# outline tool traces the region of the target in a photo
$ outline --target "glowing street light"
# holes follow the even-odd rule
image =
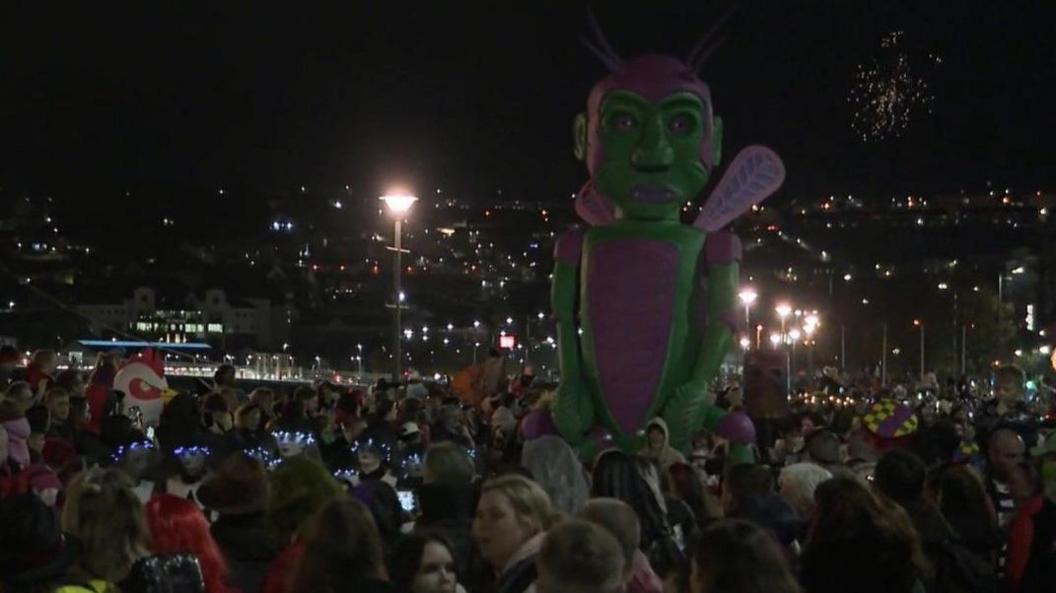
[[[786,330],[785,326],[786,320],[792,312],[792,306],[786,303],[781,303],[776,306],[775,310],[779,317],[781,324],[781,333],[785,334]]]
[[[748,351],[751,345],[751,341],[749,337],[745,336],[740,339],[740,345],[743,350]]]
[[[399,381],[401,376],[401,313],[403,297],[401,286],[402,255],[403,251],[401,243],[401,222],[418,198],[405,192],[391,192],[379,198],[387,207],[390,213],[394,218],[394,263],[393,276],[394,290],[393,294],[394,324],[393,344],[394,352],[394,380]]]
[[[777,333],[771,333],[769,338],[772,345],[775,350],[780,343],[781,343],[782,339],[781,335]]]

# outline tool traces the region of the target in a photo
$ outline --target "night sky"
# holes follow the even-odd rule
[[[28,2],[0,13],[0,184],[7,191],[55,195],[57,200],[93,208],[118,206],[125,190],[164,187],[193,190],[280,191],[303,185],[321,189],[351,186],[371,197],[395,181],[423,191],[439,186],[482,200],[503,187],[505,197],[554,200],[579,187],[585,174],[571,156],[571,122],[603,68],[577,41],[586,30],[585,3],[523,0],[487,7],[457,2],[345,2],[343,7],[322,9],[291,3],[153,3],[81,3],[61,9]],[[1056,34],[1056,2],[746,1],[724,29],[728,39],[703,71],[727,130],[726,155],[750,143],[769,144],[785,158],[790,173],[781,200],[850,192],[864,197],[980,190],[987,179],[1021,190],[1056,189]],[[904,29],[904,47],[913,59],[937,53],[944,63],[924,72],[935,98],[933,115],[917,114],[901,139],[865,145],[852,133],[847,98],[857,64],[876,56],[883,34]],[[729,2],[598,2],[597,15],[615,46],[626,56],[653,50],[685,53]]]

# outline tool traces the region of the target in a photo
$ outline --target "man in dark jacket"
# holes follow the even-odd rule
[[[951,593],[957,591],[993,590],[997,583],[992,564],[988,560],[977,556],[964,546],[955,531],[936,508],[923,497],[927,472],[924,464],[918,456],[904,449],[893,449],[884,455],[877,464],[875,472],[875,484],[880,491],[902,507],[910,517],[919,535],[923,550],[934,570],[934,575],[926,585],[928,592]]]
[[[209,529],[230,565],[230,583],[245,593],[254,593],[260,590],[269,566],[281,548],[274,535],[267,513],[269,488],[267,471],[261,462],[243,454],[234,454],[222,463],[215,473],[199,487],[197,496],[202,505],[220,516]]]

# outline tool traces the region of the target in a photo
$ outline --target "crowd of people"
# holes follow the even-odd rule
[[[1033,593],[1056,590],[1056,435],[1049,424],[1050,402],[995,402],[990,394],[953,389],[922,392],[880,388],[854,393],[833,382],[790,399],[788,414],[748,423],[740,388],[723,389],[716,399],[734,420],[697,434],[685,451],[671,446],[663,420],[649,421],[638,453],[605,446],[574,449],[556,434],[549,412],[554,388],[522,376],[469,404],[441,385],[380,383],[363,389],[324,382],[285,388],[247,385],[236,379],[234,367],[220,366],[213,380],[168,399],[158,426],[143,426],[139,415],[112,386],[120,362],[114,354],[101,355],[92,369],[59,369],[55,352],[38,351],[24,368],[5,350],[0,360],[0,592],[115,593],[154,591],[221,593],[319,593],[393,591],[409,593],[848,593]],[[748,455],[733,454],[735,444],[747,445]]]

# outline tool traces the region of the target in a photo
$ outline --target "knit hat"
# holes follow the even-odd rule
[[[268,506],[269,483],[267,472],[262,462],[244,453],[236,453],[227,458],[212,475],[203,482],[197,491],[197,498],[204,506],[221,514],[245,514],[265,511]]]
[[[61,438],[54,437],[45,439],[42,452],[42,456],[45,463],[52,468],[59,470],[65,467],[77,457],[77,452],[74,446],[68,441]]]
[[[43,465],[31,465],[24,470],[27,478],[32,488],[36,491],[43,491],[49,489],[61,490],[63,486],[56,474],[49,468]]]
[[[878,437],[885,439],[891,439],[904,437],[916,432],[918,425],[918,420],[912,409],[908,405],[901,404],[892,399],[881,399],[870,406],[863,418],[862,422],[866,429]]]

